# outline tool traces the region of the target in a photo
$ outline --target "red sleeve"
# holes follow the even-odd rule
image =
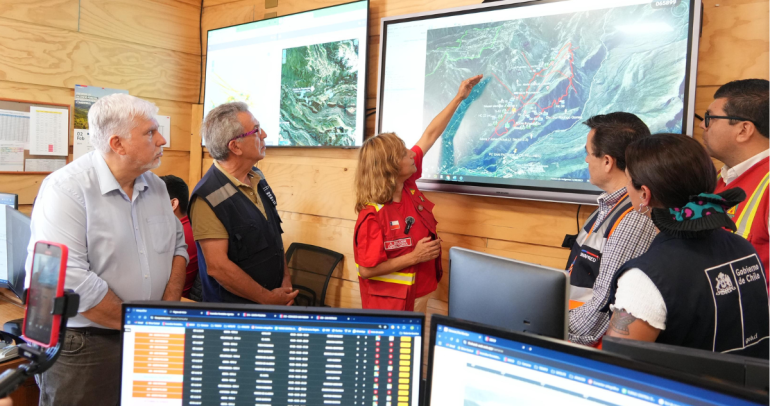
[[[359,222],[355,235],[354,256],[356,264],[369,268],[373,268],[388,259],[384,249],[384,237],[379,224],[374,213],[367,210],[358,215],[366,217]]]
[[[417,168],[416,172],[404,183],[414,183],[420,178],[422,174],[424,153],[419,146],[415,145],[411,150],[416,154],[414,158],[416,168]]]

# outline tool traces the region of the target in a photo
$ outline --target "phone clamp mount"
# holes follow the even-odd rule
[[[58,342],[54,347],[46,348],[34,344],[24,343],[19,345],[19,355],[31,361],[14,369],[9,369],[0,374],[0,398],[7,397],[23,383],[27,378],[47,371],[57,360],[66,336],[67,319],[77,315],[79,304],[79,295],[70,290],[65,290],[64,296],[54,299],[52,314],[61,316]],[[26,303],[27,294],[26,289],[22,297]]]

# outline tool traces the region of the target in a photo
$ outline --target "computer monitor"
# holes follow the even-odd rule
[[[14,209],[18,210],[18,195],[16,194],[4,193],[0,193],[0,206],[3,205],[12,207]]]
[[[17,297],[22,298],[25,282],[25,264],[27,256],[27,250],[31,236],[30,223],[30,218],[10,206],[4,206],[0,205],[0,287],[10,289]]]
[[[422,335],[425,316],[421,313],[347,309],[170,302],[135,302],[123,304],[121,400],[122,405],[230,405],[367,405],[418,406],[420,397]]]
[[[602,350],[640,361],[687,373],[709,376],[739,385],[767,392],[770,378],[768,359],[764,359],[715,352],[698,349],[612,337],[607,336],[603,338]]]
[[[627,405],[631,406],[670,405],[736,405],[769,404],[767,394],[637,362],[588,347],[576,345],[560,340],[498,329],[475,323],[434,315],[431,320],[426,406],[553,405]]]
[[[528,332],[563,339],[567,337],[568,327],[568,301],[569,283],[568,276],[564,271],[460,248],[454,247],[450,249],[449,316],[522,332]]]

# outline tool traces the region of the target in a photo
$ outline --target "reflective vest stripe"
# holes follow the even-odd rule
[[[751,230],[751,226],[753,222],[761,201],[768,186],[768,177],[770,174],[766,174],[765,176],[759,184],[754,192],[748,200],[736,222],[737,232],[735,233],[747,239]]]
[[[604,224],[604,222],[610,218],[610,216],[614,211],[628,196],[626,192],[620,199],[607,214],[603,220],[602,219],[602,224]],[[596,227],[596,224],[594,223],[584,240],[585,242],[587,239],[593,232]],[[619,221],[621,219],[618,219],[618,223]],[[597,214],[598,216],[598,211]]]
[[[365,203],[370,206],[375,207],[375,209],[378,213],[382,208],[383,206],[382,204],[370,203]]]
[[[620,215],[615,223],[612,227],[609,233],[608,238],[612,235],[625,216],[633,210],[633,207],[629,207],[627,210]]]
[[[374,277],[367,278],[370,279],[385,282],[401,284],[406,285],[413,285],[415,282],[415,278],[416,274],[414,273],[392,272],[392,273]],[[356,265],[357,269],[359,266],[357,263]],[[359,272],[357,276],[361,276]]]

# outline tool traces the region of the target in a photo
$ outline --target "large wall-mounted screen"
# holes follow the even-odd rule
[[[589,129],[582,123],[592,116],[620,110],[638,115],[654,132],[692,133],[697,41],[700,13],[700,0],[578,0],[546,1],[513,1],[383,19],[382,32],[377,125],[378,132],[395,132],[411,147],[431,121],[455,95],[461,80],[481,73],[485,76],[459,108],[438,143],[426,156],[423,169],[423,189],[591,204],[601,191],[590,183],[584,148]]]
[[[220,104],[233,101],[245,101],[268,135],[266,139],[267,146],[308,147],[359,147],[363,141],[367,55],[368,1],[366,0],[250,23],[208,31],[204,115]]]

